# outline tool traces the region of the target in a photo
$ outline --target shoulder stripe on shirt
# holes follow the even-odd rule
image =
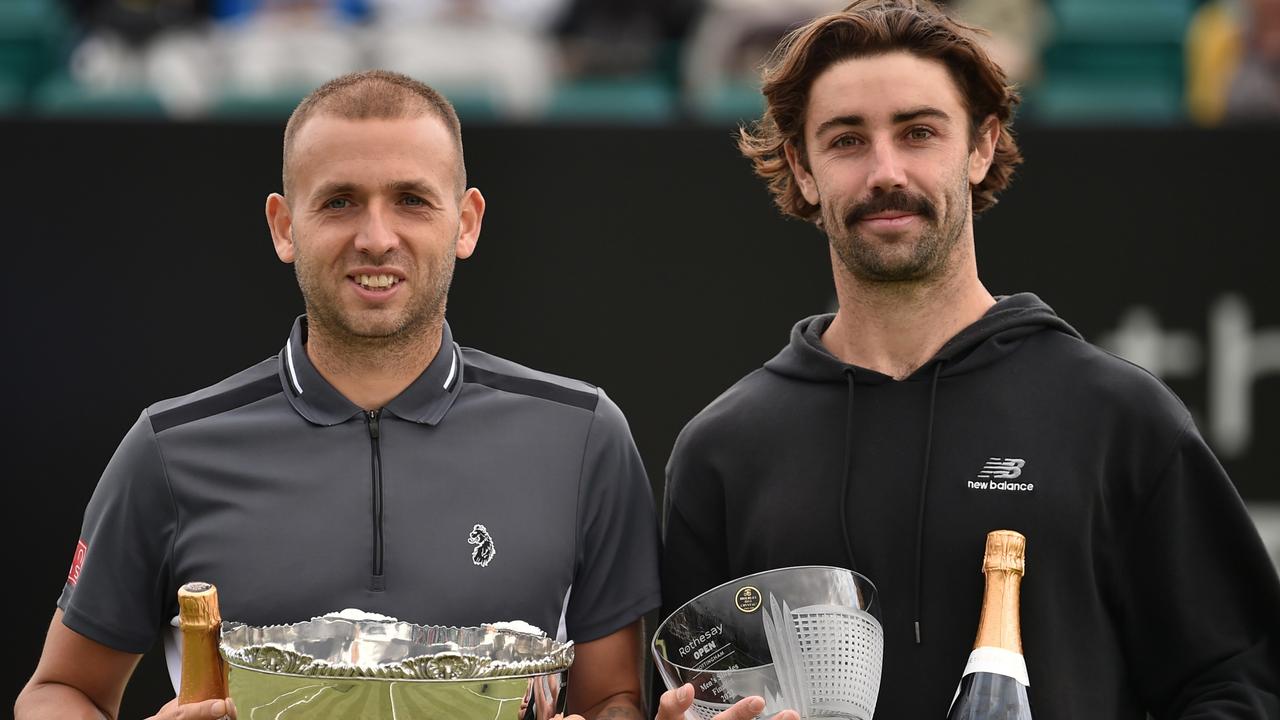
[[[484,385],[492,388],[539,398],[588,410],[594,412],[598,401],[597,394],[567,388],[550,382],[501,374],[468,365],[464,369],[464,381]]]
[[[222,393],[155,414],[150,416],[153,432],[158,433],[171,428],[218,414],[244,406],[283,391],[279,376],[275,373]]]

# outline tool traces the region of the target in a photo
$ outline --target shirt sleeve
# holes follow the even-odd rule
[[[1211,451],[1188,420],[1172,456],[1131,527],[1115,601],[1119,607],[1119,630],[1125,638],[1129,664],[1148,709],[1158,718],[1280,718],[1280,581],[1241,499]]]
[[[620,409],[601,391],[585,447],[579,493],[577,565],[565,615],[567,637],[578,644],[600,638],[625,627],[659,606],[658,571],[659,540],[652,493],[641,458]]]
[[[76,556],[59,600],[65,626],[103,645],[126,652],[141,653],[149,650],[167,620],[166,613],[172,609],[166,595],[171,584],[169,562],[176,525],[175,508],[165,475],[157,443],[147,413],[143,413],[125,436],[104,471],[86,509]]]

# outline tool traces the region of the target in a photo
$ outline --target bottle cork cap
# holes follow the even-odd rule
[[[190,582],[183,585],[178,592],[179,620],[181,627],[202,628],[208,628],[218,626],[221,622],[216,586],[205,582]]]
[[[983,572],[994,570],[1012,572],[1020,575],[1025,573],[1025,559],[1026,537],[1020,533],[1010,530],[996,530],[988,533],[986,543],[983,565]]]

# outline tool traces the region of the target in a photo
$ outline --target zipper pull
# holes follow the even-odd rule
[[[372,439],[378,439],[380,434],[379,427],[379,423],[380,411],[376,410],[367,412],[367,421],[369,428],[369,432]]]

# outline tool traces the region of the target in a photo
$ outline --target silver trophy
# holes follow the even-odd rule
[[[475,627],[423,626],[357,611],[346,611],[290,625],[255,627],[233,622],[222,623],[220,650],[227,667],[229,692],[242,719],[358,718],[412,720],[511,720],[548,718],[563,709],[562,676],[573,661],[573,643],[560,643],[521,623],[500,623]]]
[[[822,566],[782,568],[747,576],[709,590],[680,607],[658,627],[653,643],[655,663],[667,689],[691,683],[695,693],[687,720],[709,720],[743,698],[755,695],[765,699],[764,718],[790,708],[805,718],[839,718],[871,720],[878,695],[883,655],[883,635],[874,585],[863,576],[846,569]]]

